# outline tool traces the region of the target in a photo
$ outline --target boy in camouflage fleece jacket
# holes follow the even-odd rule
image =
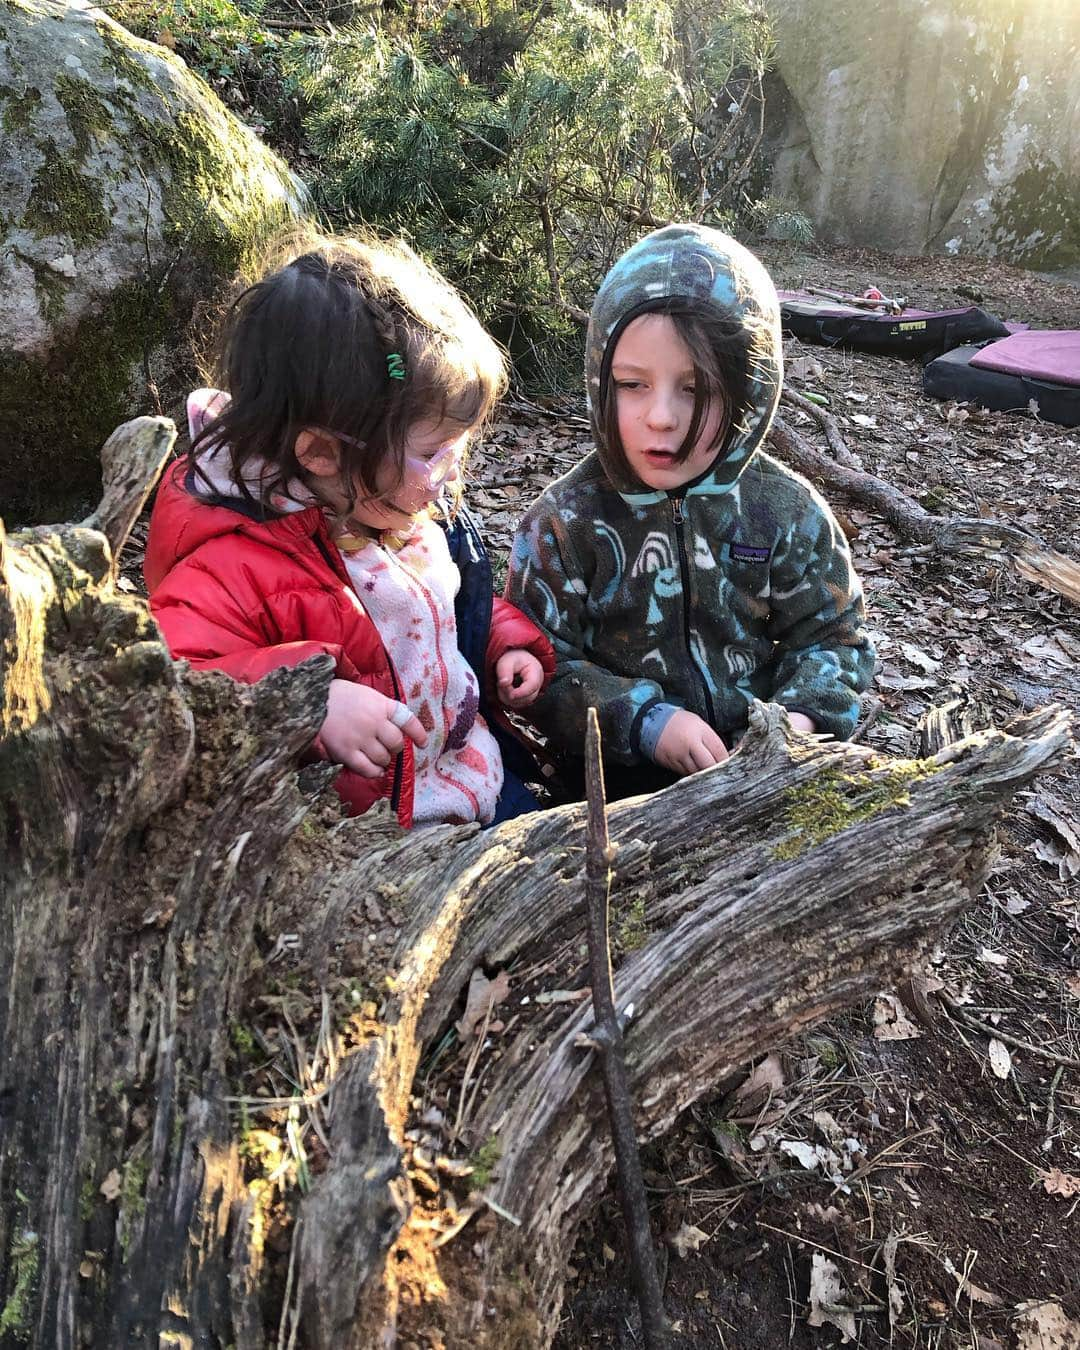
[[[586,360],[587,389],[595,452],[538,497],[519,527],[511,559],[506,595],[548,634],[556,652],[556,676],[529,714],[558,750],[581,756],[588,706],[597,706],[608,766],[640,766],[639,787],[658,782],[653,765],[681,775],[720,761],[745,725],[754,697],[786,705],[796,725],[845,738],[856,725],[859,692],[870,682],[875,657],[865,628],[861,587],[852,569],[847,543],[827,504],[808,482],[760,450],[780,397],[782,361],[778,298],[759,260],[728,237],[707,227],[679,225],[655,231],[629,250],[607,274],[591,311]]]

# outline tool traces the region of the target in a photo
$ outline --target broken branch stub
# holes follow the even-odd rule
[[[579,1224],[603,1190],[614,1161],[599,1079],[575,1042],[593,1022],[587,1003],[533,997],[583,987],[585,808],[570,805],[493,828],[441,827],[404,834],[381,813],[343,822],[326,787],[332,770],[295,767],[323,718],[331,664],[322,658],[249,687],[171,663],[142,602],[116,593],[104,537],[75,526],[8,536],[0,585],[3,716],[0,806],[5,821],[0,927],[0,1305],[33,1347],[226,1343],[254,1350],[299,1325],[301,1342],[349,1350],[438,1330],[448,1346],[546,1346],[557,1328],[567,1258]],[[734,1069],[909,970],[976,891],[988,862],[992,826],[1012,795],[1066,753],[1069,717],[1053,708],[916,764],[793,733],[781,709],[755,704],[747,737],[730,760],[658,794],[609,807],[615,1006],[639,1009],[623,1035],[637,1137],[662,1136],[681,1111]],[[457,1212],[489,1212],[440,1245],[440,1220],[411,1178],[408,1138],[417,1111],[458,1085],[440,1059],[418,1076],[422,1055],[459,1016],[458,1000],[476,967],[512,971],[503,1029],[478,1047],[474,1101],[450,1150],[490,1160],[474,1198],[458,1196]],[[317,1083],[277,1074],[281,1102],[251,1099],[235,1034],[282,1006],[283,1039],[325,1043]],[[309,1158],[302,1189],[252,1156],[251,1119]],[[336,1000],[355,987],[369,992],[358,1022]],[[304,994],[326,1023],[302,1021]]]
[[[670,1344],[670,1326],[664,1310],[650,1225],[647,1199],[635,1132],[625,1063],[622,1029],[614,1000],[609,933],[609,887],[614,856],[608,837],[599,721],[595,707],[589,707],[585,751],[587,807],[586,872],[586,923],[590,976],[595,1022],[591,1037],[603,1076],[607,1113],[610,1122],[619,1192],[646,1350],[662,1350]]]

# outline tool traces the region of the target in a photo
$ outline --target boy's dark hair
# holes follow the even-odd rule
[[[712,445],[721,454],[740,428],[746,412],[750,409],[749,374],[753,348],[753,337],[734,315],[726,315],[714,306],[706,307],[689,300],[666,297],[638,307],[627,315],[607,343],[601,377],[601,422],[610,458],[626,475],[633,477],[619,434],[617,400],[613,395],[611,365],[619,337],[631,320],[646,314],[660,314],[670,318],[689,350],[695,369],[694,407],[689,428],[675,456],[675,463],[683,463],[688,458],[708,417],[714,398],[722,402],[726,417],[722,418]]]
[[[193,441],[188,460],[198,477],[198,455],[209,447],[228,447],[233,480],[247,499],[268,511],[272,493],[287,493],[289,481],[305,477],[295,455],[296,436],[305,428],[320,428],[362,443],[358,446],[342,441],[342,489],[352,505],[361,496],[374,497],[376,468],[389,461],[402,481],[408,429],[420,421],[451,422],[468,429],[486,420],[507,385],[505,357],[455,289],[405,244],[373,238],[334,238],[306,228],[280,237],[265,257],[263,277],[242,291],[226,310],[209,379],[228,392],[230,400]],[[258,460],[261,473],[253,487],[249,466]]]

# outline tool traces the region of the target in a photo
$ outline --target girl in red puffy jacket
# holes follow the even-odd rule
[[[520,778],[530,765],[500,709],[524,709],[535,699],[554,668],[548,640],[513,605],[492,595],[491,572],[478,532],[459,499],[462,462],[471,436],[489,414],[506,382],[503,355],[450,285],[402,244],[311,236],[304,250],[242,293],[228,312],[221,349],[222,391],[200,389],[188,401],[192,448],[165,476],[153,511],[145,563],[150,605],[174,656],[252,683],[274,669],[325,653],[336,665],[316,750],[343,767],[336,787],[355,814],[388,797],[404,827],[421,822],[493,822],[537,806]]]

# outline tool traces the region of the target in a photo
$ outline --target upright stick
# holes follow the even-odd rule
[[[662,1350],[670,1344],[670,1329],[663,1305],[650,1229],[647,1202],[633,1120],[620,1025],[615,1008],[609,941],[609,897],[610,867],[614,854],[609,844],[599,725],[595,708],[588,709],[585,762],[587,803],[586,879],[586,908],[590,977],[596,1025],[591,1038],[599,1055],[614,1145],[619,1189],[630,1252],[632,1273],[641,1312],[646,1350]]]

